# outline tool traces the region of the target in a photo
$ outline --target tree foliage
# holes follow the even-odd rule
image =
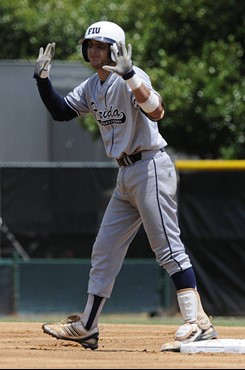
[[[99,20],[111,20],[121,25],[126,32],[127,40],[133,47],[133,61],[150,75],[154,87],[162,94],[166,107],[166,116],[159,124],[159,128],[166,139],[175,150],[199,156],[203,158],[245,158],[245,103],[244,57],[245,11],[245,0],[148,0],[144,2],[140,0],[99,0],[49,0],[45,2],[38,0],[1,0],[0,7],[0,59],[35,59],[40,46],[44,46],[52,40],[57,43],[56,59],[69,60],[81,60],[78,42],[83,36],[88,25]],[[96,134],[97,130],[94,120],[88,119],[83,123]]]

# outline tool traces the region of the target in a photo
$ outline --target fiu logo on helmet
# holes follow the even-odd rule
[[[90,29],[89,27],[88,34],[88,35],[95,34],[99,34],[101,29],[101,27],[91,27]]]
[[[96,106],[96,105],[92,100],[91,105],[91,107],[98,123],[103,126],[117,125],[124,124],[126,120],[126,116],[125,112],[121,111],[120,112],[118,108],[113,109],[112,105],[108,108],[105,108],[104,111],[99,111]]]

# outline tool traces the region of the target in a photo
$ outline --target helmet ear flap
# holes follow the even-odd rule
[[[86,62],[89,62],[87,50],[88,48],[88,40],[84,40],[82,43],[81,49],[83,57]]]

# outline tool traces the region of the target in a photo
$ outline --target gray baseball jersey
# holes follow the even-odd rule
[[[145,113],[140,108],[136,101],[132,92],[127,83],[119,76],[112,72],[105,82],[101,85],[100,80],[97,74],[93,75],[79,86],[65,98],[68,105],[75,110],[79,116],[91,112],[96,117],[104,144],[107,156],[114,158],[120,158],[124,153],[128,155],[143,150],[156,150],[165,147],[167,144],[159,132],[157,123],[149,119]],[[139,68],[134,67],[134,70],[148,88],[154,91],[149,78],[146,73]]]

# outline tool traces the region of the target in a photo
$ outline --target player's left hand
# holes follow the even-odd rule
[[[126,75],[128,73],[132,70],[133,66],[132,59],[131,61],[132,52],[132,48],[131,44],[128,44],[128,51],[126,48],[125,44],[121,42],[117,42],[119,43],[114,44],[111,46],[111,50],[114,56],[116,64],[116,66],[112,66],[108,65],[103,66],[103,69],[107,70],[111,72],[114,72],[122,76]]]
[[[53,58],[54,58],[55,50],[55,43],[53,42],[54,43],[49,43],[46,47],[45,52],[42,46],[41,49],[40,47],[38,58],[35,65],[35,69],[34,71],[35,75],[37,75],[42,78],[46,78],[49,77],[49,74]]]

